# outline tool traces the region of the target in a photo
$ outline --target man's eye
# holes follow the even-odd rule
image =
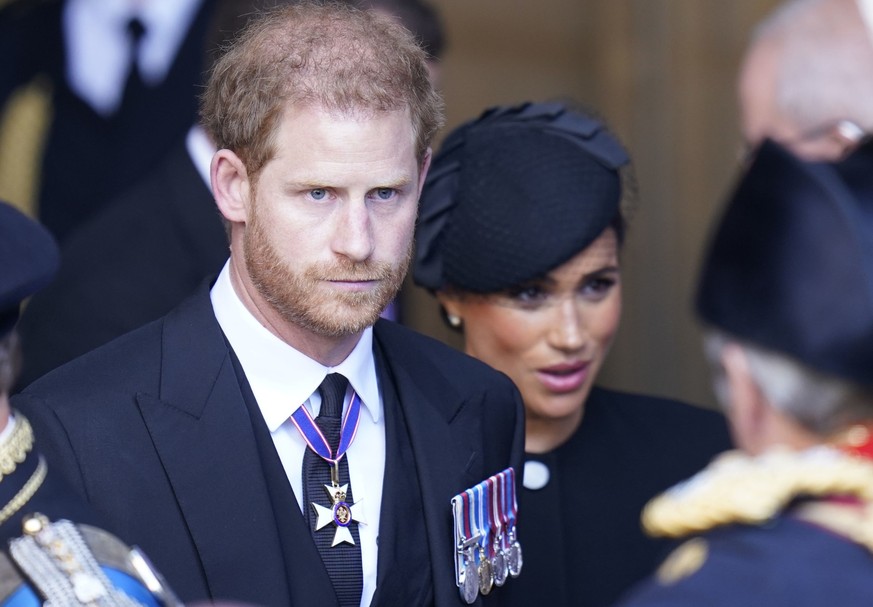
[[[317,188],[310,191],[310,196],[315,200],[323,200],[327,195],[327,191],[322,188]]]
[[[374,192],[375,197],[380,200],[390,200],[395,194],[395,190],[391,188],[377,188]]]

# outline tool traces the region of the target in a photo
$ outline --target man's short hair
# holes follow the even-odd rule
[[[252,179],[274,155],[274,134],[285,111],[292,106],[310,106],[343,113],[369,113],[408,109],[416,136],[416,152],[422,159],[433,137],[443,123],[442,101],[430,82],[426,65],[427,56],[411,34],[390,16],[337,3],[303,2],[267,11],[249,25],[214,66],[201,102],[201,118],[207,131],[220,148],[230,149],[242,159]]]
[[[353,0],[359,8],[368,9],[380,9],[397,17],[400,21],[415,37],[426,52],[431,61],[440,61],[444,55],[446,43],[445,31],[441,17],[434,5],[423,0]]]

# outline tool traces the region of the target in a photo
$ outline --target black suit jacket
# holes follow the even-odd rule
[[[193,164],[184,144],[181,140],[157,170],[80,229],[63,245],[61,266],[53,284],[33,297],[18,325],[24,356],[23,372],[18,384],[22,387],[65,362],[164,315],[193,293],[206,277],[217,274],[228,255],[227,237],[211,193]]]
[[[142,546],[184,601],[202,598],[236,599],[262,605],[331,605],[337,602],[308,530],[301,524],[293,541],[298,545],[286,572],[276,525],[252,427],[228,349],[204,289],[172,313],[50,373],[12,400],[31,418],[51,462],[126,539]],[[407,423],[420,485],[436,605],[463,605],[454,582],[454,544],[450,497],[506,467],[520,464],[523,448],[523,408],[517,390],[506,377],[459,352],[388,321],[377,322],[374,339],[385,356]],[[404,481],[386,478],[386,484]]]

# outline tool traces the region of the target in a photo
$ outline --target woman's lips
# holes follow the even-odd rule
[[[584,384],[588,376],[589,362],[577,362],[575,363],[563,363],[543,368],[537,369],[537,376],[545,387],[550,391],[554,393],[565,393],[577,390]]]

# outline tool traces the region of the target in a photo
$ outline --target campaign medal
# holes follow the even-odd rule
[[[506,476],[502,473],[488,479],[488,483],[491,495],[491,525],[494,537],[491,547],[491,560],[494,583],[498,586],[502,586],[506,581],[508,574],[508,567],[502,545],[503,539],[504,512],[502,495],[505,484],[502,479]]]
[[[354,539],[349,528],[352,521],[365,524],[357,502],[353,504],[347,502],[348,484],[340,485],[339,478],[339,464],[355,437],[360,419],[360,399],[354,391],[342,424],[339,443],[334,454],[327,440],[312,418],[306,407],[301,406],[292,414],[291,419],[306,442],[309,448],[327,462],[331,468],[331,485],[324,485],[331,502],[330,508],[311,502],[317,517],[315,528],[317,532],[332,523],[336,526],[332,547],[344,542],[354,544]]]
[[[472,604],[478,596],[479,586],[478,569],[476,565],[473,549],[478,543],[479,538],[474,536],[470,516],[470,494],[468,490],[452,498],[453,513],[455,525],[456,553],[455,566],[456,582],[461,596],[466,604]]]
[[[482,595],[487,595],[492,591],[494,580],[493,571],[491,562],[487,557],[484,550],[480,547],[479,550],[479,567],[478,571],[479,579],[479,590]]]
[[[510,546],[507,561],[509,572],[512,577],[518,577],[521,571],[523,564],[523,558],[521,546],[515,537],[515,529],[513,526],[510,530],[509,537]]]
[[[479,594],[488,595],[495,585],[502,586],[510,576],[517,577],[521,571],[522,563],[521,548],[515,536],[515,524],[517,509],[513,469],[509,468],[452,497],[456,548],[455,567],[456,582],[463,600],[471,605]]]
[[[492,547],[494,554],[492,558],[492,567],[494,578],[494,583],[498,586],[503,586],[508,576],[508,566],[505,553],[500,545],[501,537],[496,537]]]
[[[490,518],[488,513],[490,502],[487,482],[483,482],[476,485],[473,489],[472,494],[474,501],[473,513],[474,533],[479,536],[478,549],[478,564],[479,592],[484,596],[489,594],[493,587],[494,579],[492,565],[486,551],[489,544],[490,534]]]
[[[479,581],[478,570],[475,564],[475,560],[471,547],[465,551],[464,579],[460,589],[463,600],[468,604],[474,603],[479,593]]]
[[[516,532],[515,523],[517,515],[517,503],[514,474],[514,470],[510,468],[507,480],[507,485],[508,493],[507,497],[508,515],[508,523],[509,527],[508,536],[509,549],[508,550],[508,564],[509,572],[512,577],[518,577],[521,571],[523,564],[523,559],[521,546],[516,537]]]

